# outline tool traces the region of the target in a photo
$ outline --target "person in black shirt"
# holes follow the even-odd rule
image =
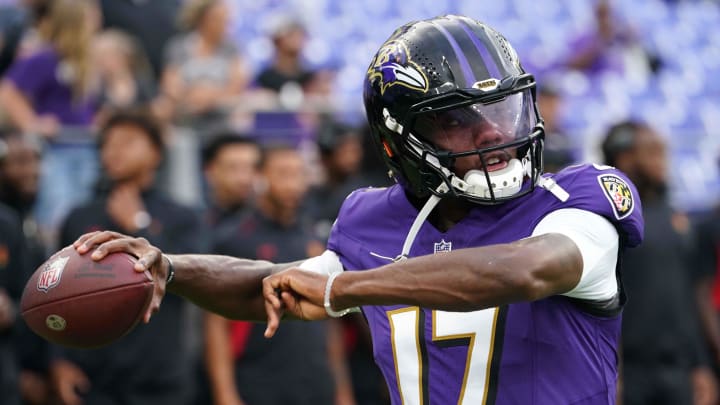
[[[205,225],[213,231],[234,220],[248,210],[254,196],[253,189],[257,174],[260,157],[260,146],[248,137],[229,130],[225,130],[211,136],[202,148],[201,154],[204,176],[207,185],[206,206],[203,212]],[[229,335],[226,329],[228,324],[225,320],[210,313],[205,313],[205,338],[209,340],[207,345],[219,345],[214,341],[219,339],[221,347],[226,347]],[[208,372],[204,366],[199,366],[197,405],[213,403]],[[216,333],[214,327],[218,328]]]
[[[30,265],[34,268],[45,260],[49,253],[41,240],[33,214],[38,192],[40,172],[41,168],[40,163],[42,151],[42,147],[39,142],[16,131],[1,131],[0,136],[0,201],[7,205],[15,211],[23,224],[23,229],[29,244],[31,258]]]
[[[302,52],[306,44],[307,34],[305,28],[299,20],[286,18],[279,22],[275,28],[271,38],[275,50],[275,54],[271,64],[261,71],[256,79],[257,84],[262,88],[280,93],[287,84],[293,84],[305,90],[311,85],[317,72],[305,67],[302,60]]]
[[[701,307],[701,318],[706,338],[711,348],[712,357],[715,361],[716,373],[720,370],[720,325],[720,280],[720,206],[716,208],[700,219],[696,227],[696,238],[698,242],[697,257],[697,275],[699,282],[699,300]]]
[[[101,132],[99,142],[101,161],[106,176],[96,199],[71,211],[61,228],[61,245],[71,244],[80,234],[96,229],[109,229],[143,237],[170,251],[205,251],[203,226],[193,210],[179,205],[157,192],[153,186],[157,169],[163,156],[163,141],[161,131],[155,120],[142,112],[125,110],[110,117]],[[190,331],[184,321],[186,306],[179,297],[163,302],[163,311],[152,324],[141,325],[109,347],[91,350],[58,349],[61,357],[51,365],[56,388],[65,404],[82,403],[86,405],[105,404],[161,405],[180,405],[189,403],[195,390],[191,366],[194,359],[187,349],[185,340]]]
[[[257,172],[257,168],[260,158],[260,146],[248,137],[230,132],[214,135],[204,146],[202,152],[202,161],[205,178],[208,184],[208,208],[206,212],[206,222],[210,227],[215,228],[239,213],[248,208],[253,192],[253,187]]]
[[[37,224],[33,216],[33,212],[39,184],[41,147],[39,143],[15,131],[4,131],[0,136],[0,202],[5,204],[13,211],[21,224],[21,233],[24,237],[25,251],[25,264],[22,277],[23,284],[31,275],[48,257],[48,251],[45,242],[39,233]],[[49,349],[48,343],[29,329],[25,323],[20,321],[16,326],[16,353],[21,366],[20,379],[21,394],[26,404],[45,404],[50,394],[47,372]]]
[[[337,216],[341,206],[347,196],[353,191],[359,188],[371,185],[361,174],[361,166],[364,152],[359,131],[353,127],[330,120],[321,123],[318,132],[317,143],[324,175],[324,179],[322,183],[310,188],[306,201],[306,210],[314,222],[316,236],[326,241],[331,227]]]
[[[292,323],[272,340],[264,339],[264,328],[247,322],[229,322],[218,315],[210,315],[206,324],[206,355],[214,399],[217,404],[241,403],[271,405],[289,404],[302,405],[335,404],[335,397],[347,400],[353,397],[347,374],[338,325],[331,322],[309,323],[302,322]],[[321,253],[324,246],[312,236],[310,224],[305,221],[299,208],[308,186],[303,160],[295,149],[282,146],[265,149],[259,169],[264,183],[264,191],[258,196],[256,205],[239,217],[217,229],[213,247],[215,253],[263,260],[293,261]],[[277,389],[277,381],[283,381],[283,389]]]
[[[20,298],[24,284],[24,248],[21,227],[16,215],[10,208],[0,204],[0,398],[3,405],[20,405],[19,378],[19,362],[14,334],[16,330],[16,322],[19,322],[18,311]]]
[[[642,203],[645,222],[645,239],[642,245],[625,253],[623,261],[624,270],[622,276],[628,299],[623,315],[622,335],[622,401],[624,405],[647,404],[714,404],[717,397],[715,380],[707,364],[706,351],[699,328],[694,281],[689,258],[687,218],[671,209],[667,194],[667,166],[666,147],[662,138],[651,128],[644,124],[630,121],[615,125],[609,131],[602,145],[606,163],[624,171],[637,187]]]

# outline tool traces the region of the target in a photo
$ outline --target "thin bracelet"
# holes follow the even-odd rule
[[[327,313],[330,317],[337,318],[341,317],[351,312],[353,312],[353,308],[348,308],[340,311],[336,311],[332,309],[330,302],[330,294],[333,283],[336,277],[343,273],[340,271],[338,272],[331,273],[327,281],[324,294],[324,306]]]
[[[163,257],[167,260],[168,264],[168,272],[166,280],[166,286],[170,284],[174,279],[175,275],[175,271],[173,263],[169,256],[162,254],[162,258]]]

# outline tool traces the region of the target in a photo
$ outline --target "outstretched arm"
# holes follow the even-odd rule
[[[285,264],[277,264],[265,261],[242,259],[228,256],[208,255],[168,255],[173,262],[175,269],[175,279],[168,287],[168,291],[186,298],[201,307],[230,319],[259,320],[265,320],[266,316],[262,291],[262,282],[264,278],[276,272],[299,265],[300,262]],[[162,264],[166,266],[164,259]]]
[[[232,319],[261,320],[266,319],[262,288],[262,280],[271,274],[300,264],[300,262],[285,264],[276,264],[265,261],[258,261],[213,255],[167,255],[175,270],[174,279],[167,290],[190,300],[200,306],[211,311]],[[141,271],[149,270],[153,274],[154,282],[154,295],[143,320],[149,323],[150,316],[158,310],[166,289],[166,282],[169,269],[169,262],[158,248],[152,245],[145,238],[133,238],[115,232],[103,231],[83,235],[73,244],[80,254],[88,253],[94,248],[91,254],[94,260],[100,260],[109,253],[118,252],[126,252],[138,258],[134,270]]]
[[[277,328],[281,310],[287,310],[300,318],[303,313],[298,309],[323,308],[327,289],[329,304],[334,310],[367,305],[410,305],[452,311],[472,311],[520,301],[531,301],[559,294],[604,305],[614,303],[618,290],[615,276],[620,235],[611,223],[599,215],[576,209],[562,209],[547,215],[534,229],[534,236],[513,242],[463,249],[399,261],[371,270],[346,272],[335,277],[334,284],[328,285],[328,276],[292,269],[270,276],[264,282],[264,295],[269,304],[267,336],[271,336]],[[277,290],[284,291],[278,296]]]
[[[334,310],[367,305],[414,305],[450,311],[472,311],[518,301],[530,301],[569,291],[578,284],[583,270],[583,259],[579,249],[571,239],[564,235],[553,233],[525,239],[511,243],[464,249],[446,253],[417,257],[392,263],[373,270],[345,272],[334,280],[330,294],[330,304]],[[310,304],[322,307],[327,275],[292,269],[267,278],[264,286],[265,298],[278,311],[282,304],[297,316],[303,316],[295,309]],[[274,332],[279,318],[270,313],[268,331]],[[291,291],[295,294],[283,293],[280,300],[277,295],[276,290]]]
[[[416,305],[450,311],[472,311],[518,301],[530,301],[569,291],[579,282],[582,271],[583,261],[579,250],[568,237],[558,234],[548,234],[511,243],[458,250],[450,253],[430,255],[393,263],[374,270],[359,272],[349,272],[336,279],[330,295],[330,301],[335,309],[374,304],[391,305],[395,304]]]

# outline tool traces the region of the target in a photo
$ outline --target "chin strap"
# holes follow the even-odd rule
[[[417,215],[406,237],[401,254],[394,258],[393,261],[395,262],[407,259],[413,243],[423,223],[442,198],[437,195],[431,195]],[[448,190],[446,183],[442,183],[436,190],[439,194],[445,194]]]

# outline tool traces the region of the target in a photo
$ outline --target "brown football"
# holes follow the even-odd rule
[[[80,256],[71,245],[56,253],[38,268],[26,284],[21,300],[21,312],[25,321],[33,331],[47,340],[65,346],[79,348],[94,348],[113,342],[133,329],[141,318],[152,297],[153,285],[151,276],[147,271],[143,273],[135,271],[133,267],[136,260],[133,256],[123,253],[113,253],[98,261],[93,261],[88,253]]]

